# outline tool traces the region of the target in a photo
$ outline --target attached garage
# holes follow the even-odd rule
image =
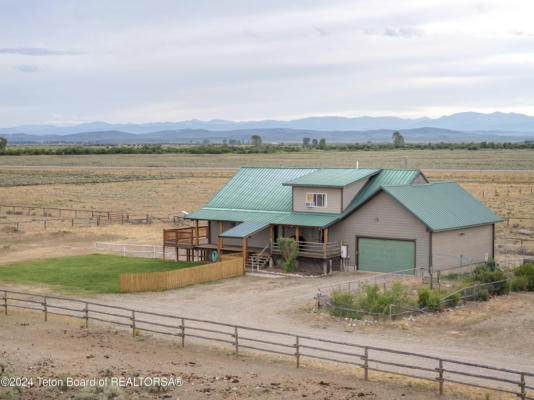
[[[416,241],[408,239],[396,239],[365,237],[356,237],[356,254],[358,269],[363,271],[386,272],[391,272],[411,269],[415,269],[416,245]]]

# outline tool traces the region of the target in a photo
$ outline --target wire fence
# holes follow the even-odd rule
[[[495,366],[388,348],[332,340],[271,330],[186,317],[99,303],[76,299],[0,289],[5,316],[10,308],[24,309],[43,313],[46,322],[51,314],[81,319],[84,323],[85,328],[89,328],[89,321],[96,321],[102,324],[117,325],[130,330],[134,337],[143,332],[176,337],[184,348],[186,340],[214,342],[232,347],[238,357],[243,349],[283,356],[294,360],[298,369],[304,359],[308,359],[360,367],[363,372],[365,381],[369,379],[369,372],[374,371],[436,382],[439,387],[439,393],[443,394],[445,382],[452,383],[512,394],[523,400],[534,400],[534,372]]]

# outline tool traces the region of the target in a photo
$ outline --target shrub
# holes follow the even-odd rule
[[[515,276],[511,283],[511,287],[512,291],[518,292],[519,291],[527,291],[528,289],[528,278],[524,276]]]
[[[387,315],[389,314],[390,305],[397,308],[408,305],[413,305],[413,301],[410,296],[408,291],[402,286],[401,282],[397,281],[392,284],[392,289],[386,289],[381,292],[378,285],[366,285],[362,288],[363,292],[358,298],[354,298],[351,294],[346,293],[334,292],[331,294],[333,305],[340,307],[345,309],[335,308],[331,311],[332,315],[360,319],[363,317],[364,313],[357,310],[378,314]]]
[[[378,285],[375,284],[364,287],[364,294],[358,299],[357,304],[359,309],[374,313],[379,313],[385,315],[389,314],[389,306],[400,307],[413,304],[408,291],[403,287],[400,281],[397,281],[393,283],[391,290],[386,289],[381,293]]]
[[[331,295],[332,302],[334,307],[331,310],[331,314],[335,316],[341,317],[361,319],[363,315],[358,312],[349,310],[355,308],[354,302],[354,298],[351,294],[342,292],[332,292]]]
[[[284,261],[284,267],[286,272],[290,272],[294,270],[295,266],[294,262],[297,256],[298,252],[296,240],[292,238],[281,237],[277,240],[280,250],[280,252]]]
[[[514,270],[514,274],[516,278],[521,278],[523,282],[527,281],[526,288],[522,290],[534,291],[534,264],[530,263],[525,263]]]
[[[497,268],[494,262],[489,262],[489,263],[479,266],[473,271],[472,278],[474,281],[482,283],[489,283],[498,282],[500,283],[495,283],[492,285],[488,285],[485,289],[488,293],[488,295],[499,295],[504,294],[508,292],[508,287],[507,282],[500,282],[498,281],[505,281],[507,278],[506,274],[501,270]]]
[[[441,309],[440,301],[440,297],[439,293],[432,290],[428,288],[425,288],[419,291],[418,300],[418,305],[422,308],[427,308],[433,311]]]
[[[476,292],[476,300],[479,301],[487,301],[489,298],[489,291],[486,289],[482,289]]]
[[[455,307],[460,301],[462,297],[461,293],[459,292],[457,292],[453,294],[447,294],[443,297],[447,298],[445,304],[446,307]]]

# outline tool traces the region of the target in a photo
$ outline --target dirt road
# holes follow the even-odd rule
[[[11,377],[33,378],[35,386],[24,388],[20,394],[15,390],[9,395],[9,389],[0,387],[0,398],[27,399],[89,399],[112,398],[119,400],[132,399],[253,399],[357,399],[388,400],[407,398],[417,400],[436,399],[481,398],[467,388],[448,387],[444,396],[437,396],[437,385],[431,382],[426,384],[407,379],[402,380],[371,373],[369,383],[362,379],[360,370],[346,369],[304,364],[298,369],[287,361],[246,356],[234,357],[231,353],[220,348],[205,349],[189,345],[182,349],[165,340],[140,336],[134,339],[126,333],[114,332],[94,326],[87,331],[71,321],[51,320],[45,323],[33,313],[16,313],[8,316],[0,315],[0,377],[4,368]],[[183,379],[183,386],[160,386],[143,384],[137,387],[101,388],[109,394],[113,389],[114,397],[105,397],[99,388],[67,386],[37,386],[37,379],[62,379],[66,382],[67,377],[76,378],[79,382],[93,378],[110,380],[119,377],[126,379],[149,377],[171,377]]]
[[[534,297],[521,298],[512,296],[482,304],[475,303],[457,310],[459,316],[457,321],[451,315],[445,326],[430,318],[425,326],[423,317],[417,320],[412,329],[408,326],[354,322],[356,326],[348,328],[345,320],[333,319],[327,315],[312,312],[317,286],[343,281],[350,279],[346,273],[323,278],[268,278],[248,276],[231,279],[207,285],[201,285],[164,292],[97,296],[99,301],[140,309],[206,319],[330,339],[392,348],[433,355],[534,371],[534,337],[530,334],[534,328],[534,316],[531,311],[534,306]],[[476,311],[489,306],[494,307],[481,314]]]

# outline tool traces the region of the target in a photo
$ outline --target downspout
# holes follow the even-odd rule
[[[433,286],[433,245],[432,241],[433,237],[432,230],[429,229],[429,265],[430,283],[430,287],[432,290]]]
[[[496,223],[492,224],[492,258],[494,261],[495,257],[495,224]]]

